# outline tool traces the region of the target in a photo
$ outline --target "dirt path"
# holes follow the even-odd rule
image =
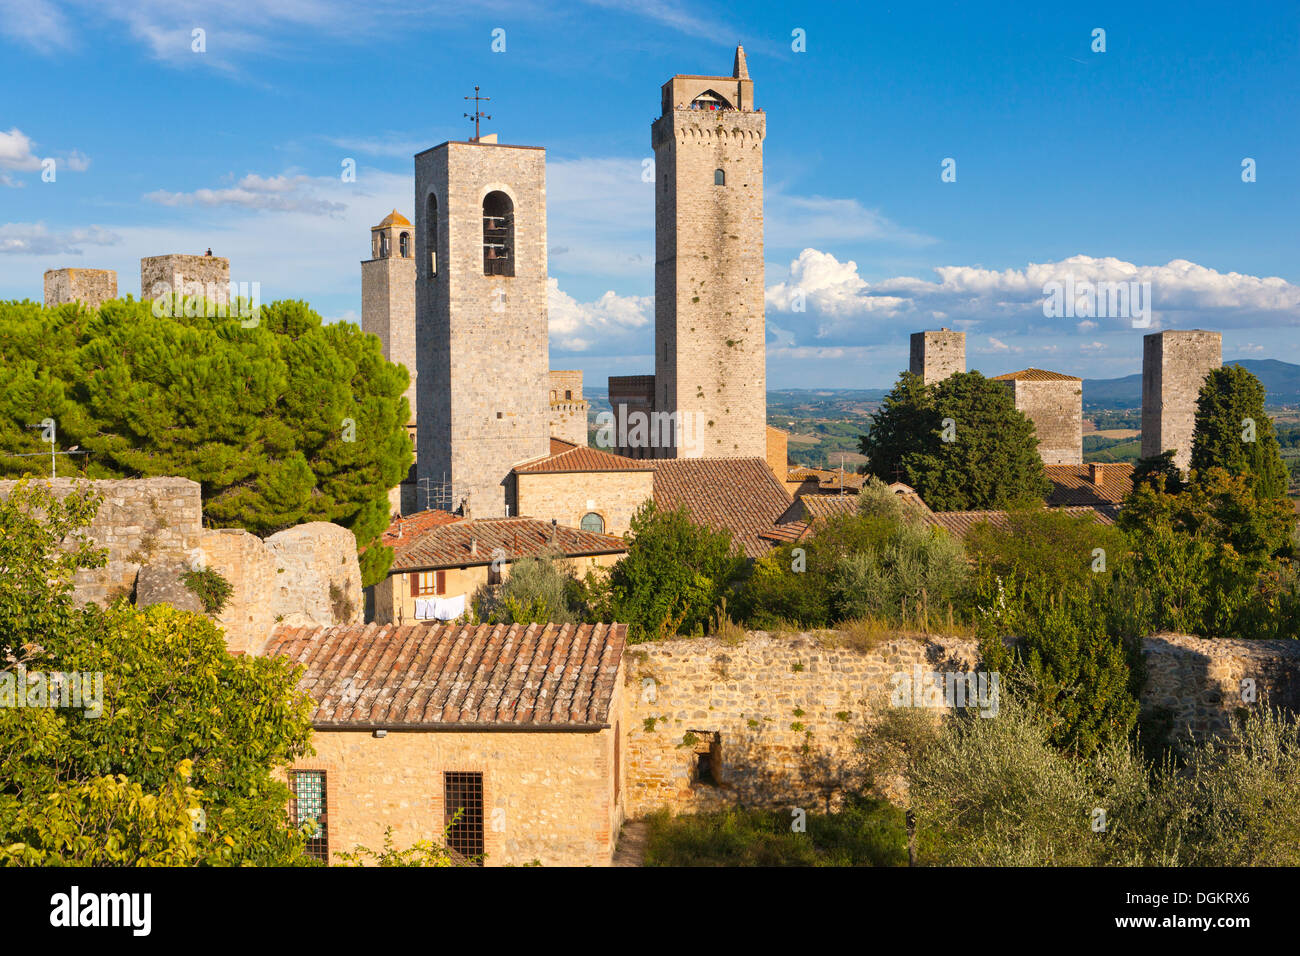
[[[639,867],[643,865],[649,826],[643,821],[635,820],[625,822],[622,827],[611,865],[617,867]]]

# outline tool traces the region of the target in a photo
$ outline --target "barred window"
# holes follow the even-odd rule
[[[329,859],[327,826],[326,775],[325,771],[290,771],[289,782],[292,796],[290,804],[290,820],[298,827],[312,821],[316,823],[315,833],[307,840],[307,853],[327,864]]]
[[[461,857],[474,859],[476,865],[482,865],[482,856],[484,852],[484,819],[483,776],[482,772],[444,772],[444,824],[450,827],[447,834],[447,847]]]

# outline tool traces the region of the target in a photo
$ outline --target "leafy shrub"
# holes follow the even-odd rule
[[[222,611],[233,592],[233,586],[216,568],[204,567],[204,568],[187,572],[183,575],[182,579],[187,588],[198,597],[206,613],[216,615]],[[331,597],[336,586],[331,584]]]

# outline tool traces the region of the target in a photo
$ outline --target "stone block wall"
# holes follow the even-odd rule
[[[1208,373],[1222,364],[1222,333],[1200,330],[1171,330],[1144,335],[1142,383],[1142,424],[1141,453],[1143,457],[1152,457],[1171,449],[1175,450],[1174,463],[1183,470],[1189,468],[1194,429],[1194,422],[1199,391]]]
[[[117,298],[117,273],[113,270],[62,268],[44,272],[44,306],[50,308],[70,302],[80,301],[90,308],[97,308],[104,302]]]
[[[909,368],[912,373],[920,375],[926,385],[934,384],[954,374],[966,372],[965,333],[944,329],[912,333],[910,340]]]
[[[1082,465],[1082,380],[1077,378],[1068,377],[1054,380],[1037,380],[1025,379],[1003,380],[1013,393],[1015,407],[1033,422],[1038,443],[1038,452],[1044,465]]]
[[[166,294],[204,297],[217,303],[229,304],[229,286],[230,280],[229,259],[222,257],[173,254],[141,258],[141,300],[149,301]]]
[[[327,522],[308,522],[271,535],[262,542],[275,564],[270,606],[275,621],[291,626],[307,626],[315,624],[359,624],[363,622],[364,604],[355,537],[350,530]]]
[[[319,730],[312,736],[316,755],[298,761],[293,769],[326,771],[327,831],[330,851],[351,850],[359,844],[375,849],[382,847],[385,829],[391,825],[396,846],[403,848],[421,839],[441,843],[445,819],[444,772],[479,772],[483,774],[485,866],[521,865],[536,860],[545,866],[608,866],[623,818],[624,772],[620,744],[623,689],[620,682],[611,705],[610,729],[582,732],[417,732],[394,730],[377,739],[368,731]]]
[[[582,386],[583,374],[581,370],[550,370],[549,377],[550,436],[582,446],[588,445],[587,431],[590,403],[583,398]]]
[[[1168,724],[1169,734],[1180,740],[1228,731],[1232,716],[1240,709],[1251,705],[1250,700],[1300,712],[1300,641],[1282,640],[1253,641],[1199,638],[1185,635],[1155,635],[1143,641],[1147,678],[1141,701],[1147,716]]]
[[[416,362],[415,303],[416,261],[413,256],[402,257],[396,254],[396,246],[392,257],[362,261],[362,330],[380,338],[385,359],[404,366],[409,372],[409,384],[405,393],[410,409],[410,422],[416,422]]]
[[[107,549],[107,566],[77,571],[73,598],[79,603],[107,604],[117,597],[132,595],[137,574],[143,565],[157,563],[191,564],[199,552],[201,532],[201,490],[199,484],[184,478],[160,477],[140,480],[32,479],[31,484],[49,486],[60,499],[69,495],[75,487],[91,486],[103,499],[98,512],[85,534],[96,546]],[[8,497],[17,481],[0,481],[0,497]]]
[[[653,496],[653,472],[649,470],[637,471],[608,471],[577,473],[515,473],[518,514],[545,520],[555,519],[562,526],[578,528],[584,515],[593,512],[601,515],[605,522],[605,534],[620,535],[629,530],[631,518],[642,504]]]
[[[758,631],[734,646],[715,638],[680,639],[629,646],[626,653],[628,814],[635,817],[663,806],[681,812],[703,811],[737,804],[822,806],[860,781],[855,741],[880,707],[888,704],[892,675],[919,667],[925,672],[973,670],[978,659],[975,643],[951,640],[931,641],[900,639],[887,642],[866,653],[824,644],[811,636],[771,636]],[[710,749],[717,786],[698,780],[699,753]]]

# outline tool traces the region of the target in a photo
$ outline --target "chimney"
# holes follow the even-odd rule
[[[477,542],[476,538],[471,538],[470,542],[469,553],[472,555],[476,556],[478,552],[477,546]]]
[[[551,530],[549,543],[553,545],[556,543],[557,537],[557,519],[552,518],[551,525]]]
[[[1089,463],[1089,480],[1095,485],[1101,485],[1103,480],[1104,468],[1104,463]]]
[[[469,496],[467,495],[461,499],[461,507],[460,509],[464,520],[472,520],[470,500]]]

